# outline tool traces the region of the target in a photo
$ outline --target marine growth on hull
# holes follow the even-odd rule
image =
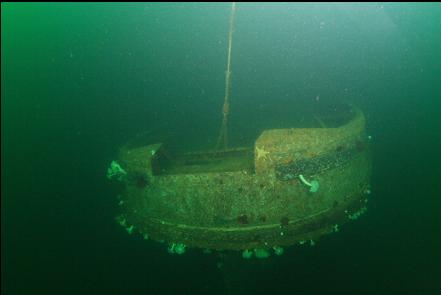
[[[264,258],[272,254],[281,255],[286,247],[294,245],[314,245],[319,238],[326,234],[338,232],[343,224],[356,219],[366,212],[370,185],[371,163],[370,140],[365,131],[365,117],[357,107],[348,106],[342,115],[317,118],[317,126],[309,127],[264,130],[251,146],[182,153],[170,152],[166,142],[154,142],[143,145],[128,144],[120,148],[119,158],[111,163],[106,175],[110,180],[122,183],[118,201],[122,213],[116,217],[118,223],[126,229],[129,234],[138,234],[145,238],[165,243],[169,253],[182,254],[189,248],[199,248],[206,251],[221,250],[237,250],[245,258]]]

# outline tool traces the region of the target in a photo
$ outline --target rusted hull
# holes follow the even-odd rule
[[[134,149],[121,149],[120,162],[129,175],[121,201],[122,215],[126,224],[133,225],[134,230],[155,240],[171,243],[183,243],[189,247],[238,250],[290,245],[318,239],[326,233],[337,231],[339,226],[365,210],[369,188],[371,168],[371,160],[368,141],[365,134],[364,117],[358,110],[353,119],[345,125],[338,128],[283,129],[265,131],[257,140],[253,149],[242,149],[237,159],[244,163],[236,166],[231,165],[222,170],[217,162],[232,160],[232,153],[219,158],[216,163],[189,168],[170,170],[175,172],[161,171],[162,144],[158,144]],[[300,179],[300,175],[321,185],[315,193]],[[194,154],[191,158],[207,157],[207,153]],[[251,165],[247,165],[247,159],[251,159]]]

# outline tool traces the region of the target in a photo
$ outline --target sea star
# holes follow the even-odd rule
[[[261,147],[263,148],[256,147],[257,159],[264,158],[262,159],[266,159],[269,152],[263,149],[265,148]]]

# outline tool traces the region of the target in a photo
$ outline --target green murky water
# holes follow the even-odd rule
[[[121,145],[130,140],[154,138],[167,139],[183,150],[207,149],[215,145],[222,117],[230,4],[129,3],[125,4],[25,4],[1,3],[1,55],[2,293],[7,294],[309,294],[435,294],[440,293],[441,205],[441,151],[441,7],[439,3],[300,4],[238,3],[232,51],[232,84],[229,127],[229,145],[235,146],[251,145],[261,130],[303,124],[312,109],[344,100],[357,104],[366,114],[368,133],[372,136],[374,160],[371,201],[366,215],[313,246],[287,248],[282,256],[251,260],[192,250],[181,256],[169,255],[164,245],[128,235],[114,220],[118,210],[113,187],[106,180],[105,171]]]

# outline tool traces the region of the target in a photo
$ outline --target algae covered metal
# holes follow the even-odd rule
[[[171,244],[171,252],[184,246],[219,250],[274,249],[299,243],[311,243],[327,233],[338,231],[340,225],[359,216],[365,212],[370,180],[371,162],[368,139],[365,133],[365,119],[363,113],[356,108],[351,108],[345,121],[340,126],[315,128],[299,128],[266,130],[257,139],[253,147],[236,148],[220,152],[199,152],[179,154],[170,154],[163,143],[156,143],[144,146],[121,148],[118,161],[124,173],[124,188],[120,202],[122,212],[117,220],[131,232],[138,232],[145,237]]]

